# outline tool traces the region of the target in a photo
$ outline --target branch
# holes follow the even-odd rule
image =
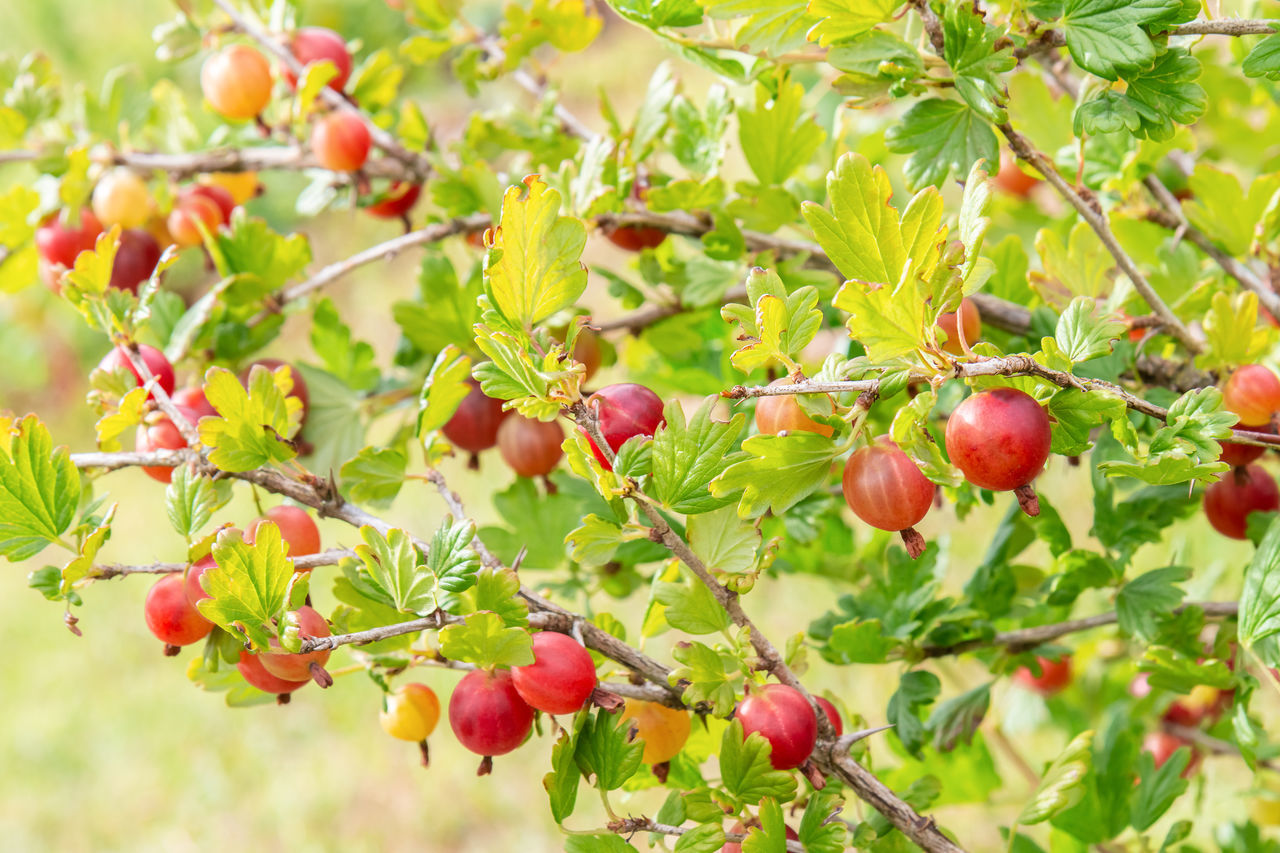
[[[1280,21],[1256,19],[1221,19],[1217,20],[1199,20],[1172,27],[1165,31],[1165,35],[1178,36],[1226,35],[1234,37],[1272,34],[1280,25]],[[1020,60],[1045,51],[1065,46],[1066,42],[1064,34],[1057,30],[1047,30],[1024,46],[1014,50],[1014,56]]]
[[[1192,727],[1164,722],[1161,727],[1169,733],[1200,747],[1210,754],[1219,755],[1232,755],[1243,759],[1237,746],[1229,741],[1215,737],[1197,727]],[[1259,758],[1255,763],[1260,766],[1272,770],[1280,770],[1280,761],[1272,759]]]
[[[873,774],[850,756],[830,750],[821,756],[815,750],[815,758],[819,768],[838,777],[862,799],[876,809],[913,842],[928,853],[964,853],[963,849],[944,834],[937,826],[933,818],[920,815],[912,807],[902,800]]]
[[[1069,634],[1114,624],[1118,621],[1117,612],[1113,611],[1083,618],[999,633],[986,640],[970,640],[943,646],[926,646],[921,649],[924,658],[933,658],[956,655],[976,649],[987,647],[1003,647],[1009,652],[1025,651]],[[1238,602],[1194,602],[1178,606],[1173,612],[1178,613],[1190,607],[1201,608],[1207,617],[1218,618],[1232,618],[1238,613]]]
[[[184,572],[190,563],[183,562],[157,562],[152,564],[138,565],[106,564],[94,567],[86,577],[93,580],[111,579],[134,574],[164,574]],[[290,558],[295,569],[312,569],[320,566],[335,565],[342,559],[354,557],[354,552],[344,548],[336,548],[314,554]]]
[[[1152,310],[1159,318],[1166,330],[1192,354],[1200,353],[1204,346],[1161,299],[1133,261],[1122,248],[1110,230],[1106,217],[1069,184],[1058,172],[1051,162],[1007,122],[998,126],[1017,157],[1033,166],[1078,212],[1091,227]]]
[[[930,5],[929,0],[911,0],[911,4],[917,11],[921,18],[925,30],[936,53],[941,57],[944,53],[945,43],[942,23]]]

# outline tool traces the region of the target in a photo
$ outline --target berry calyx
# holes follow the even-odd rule
[[[233,45],[207,58],[201,70],[201,87],[206,101],[219,113],[228,119],[241,120],[252,119],[259,115],[270,101],[272,85],[270,68],[267,61],[260,52],[246,45]]]
[[[352,59],[344,41],[336,32],[327,28],[319,27],[303,27],[296,32],[290,42],[290,49],[297,61],[304,67],[313,62],[328,60],[334,64],[337,70],[336,76],[329,81],[328,86],[337,91],[343,91],[352,71]],[[283,68],[283,76],[290,88],[297,89],[297,78],[289,68]]]
[[[425,740],[437,726],[441,710],[440,702],[434,690],[422,683],[403,684],[385,697],[385,709],[378,715],[381,726],[388,735],[402,740],[420,742]]]
[[[188,446],[179,428],[167,415],[151,424],[139,426],[136,434],[135,447],[138,452],[147,453],[158,450],[178,450]],[[171,482],[174,468],[170,466],[142,466],[142,470],[153,479],[166,484]],[[194,411],[178,406],[179,412],[192,427],[199,419]]]
[[[813,420],[800,405],[794,394],[762,396],[756,406],[754,417],[757,428],[761,434],[775,435],[803,431],[815,433],[830,438],[834,432],[833,427]],[[789,377],[782,377],[771,382],[769,387],[775,387],[794,384]],[[827,403],[830,411],[835,412],[834,402],[827,397]]]
[[[286,544],[289,558],[312,555],[320,552],[321,548],[320,534],[317,526],[309,513],[297,506],[282,504],[268,509],[263,517],[250,524],[245,533],[245,543],[252,544],[255,540],[257,530],[264,522],[272,522],[278,527],[282,541]]]
[[[290,653],[283,651],[277,640],[271,640],[272,651],[263,653],[259,656],[263,666],[267,671],[278,678],[288,681],[301,681],[309,678],[314,679],[322,686],[329,686],[324,682],[328,677],[322,669],[330,656],[330,650],[323,649],[302,653]],[[332,635],[327,622],[315,609],[305,605],[296,611],[298,636],[304,639],[326,637]]]
[[[671,708],[657,703],[634,699],[626,699],[622,713],[624,719],[630,721],[630,737],[633,741],[639,738],[643,743],[642,761],[649,765],[661,764],[675,757],[685,745],[691,732],[691,718],[687,711]]]
[[[367,205],[363,209],[369,214],[379,218],[394,219],[405,217],[417,201],[421,193],[422,185],[396,181],[375,202]]]
[[[448,713],[451,728],[460,743],[474,754],[488,757],[506,754],[521,745],[530,732],[535,712],[521,697],[515,687],[509,670],[476,670],[467,674],[456,686],[450,698]]]
[[[92,194],[91,203],[94,215],[105,226],[119,225],[123,229],[139,228],[147,222],[152,212],[152,200],[145,181],[130,169],[118,169],[107,173],[97,183]]]
[[[914,528],[927,514],[933,503],[935,487],[920,471],[914,462],[885,434],[852,454],[845,465],[842,481],[842,489],[848,505],[861,520],[881,530],[900,532],[911,558],[918,558],[925,549],[924,539]]]
[[[502,408],[503,401],[489,397],[483,393],[478,381],[468,378],[470,390],[454,414],[441,430],[451,444],[474,455],[495,446],[498,440],[498,431],[507,414]]]
[[[600,432],[615,455],[626,441],[636,436],[651,437],[664,422],[663,406],[661,398],[647,387],[633,383],[619,383],[602,388],[588,398],[587,403],[595,412]],[[612,466],[591,438],[584,430],[596,458],[606,470],[612,470]]]
[[[1227,472],[1216,482],[1209,486],[1205,493],[1204,512],[1213,528],[1224,536],[1242,540],[1247,538],[1247,517],[1254,512],[1274,512],[1280,509],[1280,492],[1274,479],[1267,471],[1257,464],[1251,464],[1243,468],[1236,468]]]
[[[552,714],[568,714],[580,710],[596,687],[597,679],[595,665],[590,655],[582,645],[567,635],[545,630],[533,635],[534,664],[513,668],[511,672],[514,686],[524,701],[534,708]]]
[[[150,632],[167,645],[166,654],[177,654],[178,647],[189,645],[206,637],[213,630],[213,624],[202,615],[186,598],[182,575],[170,574],[162,577],[152,586],[146,597],[144,609],[145,620]]]
[[[557,421],[546,422],[527,418],[514,413],[502,421],[498,429],[497,444],[503,458],[516,474],[526,477],[546,476],[552,472],[563,455],[562,444],[565,432]]]
[[[660,228],[638,225],[622,225],[605,231],[605,236],[617,246],[625,250],[638,253],[645,249],[655,249],[664,242],[667,236],[667,232]]]
[[[316,123],[312,131],[310,142],[312,150],[321,166],[332,171],[347,172],[359,170],[367,160],[372,143],[372,138],[368,127],[360,117],[350,112],[341,111],[329,114]]]
[[[1237,415],[1241,426],[1252,427],[1266,426],[1280,408],[1280,379],[1266,366],[1255,364],[1241,366],[1231,375],[1223,389],[1223,406]]]
[[[946,338],[942,348],[948,353],[958,356],[965,354],[965,346],[972,347],[981,337],[981,314],[976,304],[968,298],[963,298],[956,312],[943,313],[938,316],[936,325],[940,332],[944,333]],[[963,334],[963,344],[961,339]]]
[[[1048,458],[1051,445],[1051,429],[1048,416],[1038,402],[1028,394],[1014,388],[998,388],[974,394],[963,401],[951,414],[945,429],[945,445],[951,460],[971,484],[996,491],[1015,490],[1023,510],[1029,515],[1038,515],[1039,507],[1030,483],[1039,474]]]
[[[281,679],[267,671],[262,664],[261,655],[257,655],[247,651],[241,651],[237,669],[246,682],[262,691],[283,697],[307,685],[311,679],[292,681]]]
[[[115,288],[132,292],[136,294],[141,284],[149,279],[154,272],[160,260],[162,253],[160,245],[151,233],[142,229],[132,228],[121,232],[116,255],[113,264],[109,286]]]
[[[817,719],[814,710],[804,695],[794,688],[780,684],[769,684],[761,687],[750,688],[748,694],[738,706],[734,716],[742,723],[744,738],[755,732],[761,734],[771,745],[771,762],[774,769],[785,770],[799,767],[812,753],[817,737]]]
[[[1028,666],[1021,667],[1015,672],[1014,679],[1018,684],[1043,696],[1054,695],[1067,687],[1072,679],[1071,659],[1069,655],[1064,655],[1056,660],[1038,656],[1036,660],[1040,671],[1038,675]]]
[[[176,382],[172,366],[162,352],[148,345],[140,344],[138,348],[141,359],[155,379],[158,386],[167,394],[172,394]],[[143,384],[143,380],[139,372],[132,364],[123,346],[116,346],[99,362],[98,369],[109,372],[124,369],[135,377],[135,387]]]

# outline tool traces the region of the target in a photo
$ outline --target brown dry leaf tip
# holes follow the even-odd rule
[[[477,770],[476,776],[484,776],[491,775],[493,770],[493,761],[492,756],[484,756],[481,761]]]
[[[908,553],[912,559],[918,559],[924,552],[926,548],[926,542],[922,535],[913,528],[908,528],[899,532]]]
[[[313,662],[309,665],[309,670],[312,680],[322,688],[327,688],[332,686],[334,682],[333,677],[317,662]]]
[[[1037,495],[1031,484],[1025,484],[1015,489],[1014,493],[1017,497],[1020,508],[1029,516],[1034,517],[1040,515],[1040,508]]]
[[[596,686],[590,695],[589,702],[597,707],[601,708],[610,713],[615,713],[621,710],[624,705],[623,699],[618,695]]]

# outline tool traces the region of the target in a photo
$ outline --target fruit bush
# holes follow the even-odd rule
[[[1258,19],[1254,3],[1088,0],[741,3],[728,0],[514,0],[501,4],[404,0],[398,40],[375,44],[318,27],[290,0],[187,0],[153,32],[161,61],[199,68],[199,93],[162,80],[146,92],[111,74],[99,93],[65,90],[39,54],[1,64],[0,286],[18,303],[46,286],[95,333],[102,359],[85,381],[98,448],[70,452],[36,414],[5,416],[0,460],[0,554],[36,564],[29,586],[62,609],[72,633],[101,580],[146,584],[144,621],[168,655],[185,655],[187,679],[235,707],[322,701],[335,678],[369,677],[369,728],[420,745],[452,737],[494,774],[533,738],[552,742],[542,793],[570,851],[1071,850],[1275,850],[1277,746],[1267,730],[1280,713],[1280,497],[1268,457],[1280,412],[1280,177],[1271,141],[1280,128],[1280,20]],[[111,473],[133,466],[163,485],[167,522],[186,559],[131,566],[112,561],[111,530],[131,508],[110,498]],[[670,59],[633,72],[639,85],[569,106],[557,89],[584,55],[616,62],[622,31],[655,40]],[[382,334],[363,342],[329,296],[354,270],[409,251],[420,256],[416,298],[394,301],[372,288],[358,303]],[[316,269],[308,225],[341,215],[385,220],[388,239]],[[437,127],[427,93],[456,99],[506,91],[506,109],[472,111],[462,127]],[[1221,805],[1202,768],[1211,761],[1250,775],[1250,817]],[[817,576],[829,593],[781,614],[772,593],[802,575]],[[435,491],[447,513],[405,518],[404,494]],[[263,209],[281,172],[309,181],[284,206]],[[852,666],[866,690],[832,692],[816,673]],[[490,499],[500,522],[480,528],[460,494]],[[260,518],[232,518],[224,509],[237,491],[252,491]],[[592,826],[579,803],[595,787],[608,820]],[[636,791],[666,789],[649,814],[629,808]],[[346,522],[345,534],[323,542],[316,517]],[[971,803],[963,821],[937,820],[934,809]]]

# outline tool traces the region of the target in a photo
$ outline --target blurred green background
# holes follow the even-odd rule
[[[433,766],[423,771],[415,747],[387,738],[378,726],[379,692],[360,671],[341,677],[327,693],[307,687],[287,707],[226,708],[220,695],[201,692],[184,677],[192,652],[166,659],[142,622],[142,601],[150,580],[138,577],[97,584],[85,590],[77,639],[64,628],[59,610],[25,586],[34,564],[0,568],[0,633],[7,647],[0,673],[0,848],[7,851],[208,850],[477,851],[562,850],[562,837],[551,822],[540,782],[549,765],[550,739],[537,739],[497,762],[494,776],[475,779],[476,759],[454,742],[444,721],[432,740]],[[82,405],[89,371],[107,345],[87,333],[72,309],[35,288],[0,300],[0,410],[41,412],[59,441],[81,450],[92,448],[92,424]],[[136,62],[138,87],[165,71],[152,57],[151,28],[173,15],[171,5],[157,0],[97,4],[89,16],[79,0],[10,1],[0,31],[0,53],[46,52],[69,84],[95,85],[110,66]],[[123,563],[181,559],[182,545],[163,520],[163,491],[137,470],[107,476],[99,486],[121,504],[116,530],[103,558]],[[595,117],[593,88],[600,83],[622,104],[642,96],[641,75],[665,56],[652,40],[629,28],[611,28],[629,61],[612,62],[609,48],[576,58],[556,76],[582,98],[582,114]],[[394,336],[386,334],[389,319],[366,310],[372,296],[383,305],[414,290],[415,258],[403,258],[352,274],[331,292],[359,337],[373,342],[383,363],[390,363]],[[1201,570],[1190,597],[1211,597],[1217,584],[1234,591],[1248,547],[1216,538],[1198,517],[1179,527],[1171,540],[1144,553],[1145,568],[1179,562]],[[768,581],[745,604],[780,643],[831,604],[830,581],[791,576],[783,583]],[[991,811],[1006,822],[1030,794],[1009,753],[993,742],[994,768],[1010,781],[994,802],[938,808],[939,821],[962,833],[976,851],[1000,843]],[[812,655],[810,680],[877,723],[898,676],[893,667],[830,667]],[[949,577],[956,588],[968,577],[1004,509],[977,510],[960,528],[950,513],[934,513],[921,528],[926,537],[948,543]],[[395,234],[397,226],[338,212],[308,224],[317,256],[313,268]],[[303,19],[372,41],[398,33],[404,22],[382,3],[313,3]],[[1044,488],[1077,537],[1084,538],[1091,520],[1085,471],[1055,458]],[[1245,801],[1225,794],[1251,784],[1238,760],[1210,759],[1195,784],[1214,792],[1212,820],[1241,819]],[[446,472],[482,524],[494,516],[482,496],[506,486],[510,473],[490,459],[478,474],[456,466]],[[445,508],[434,492],[409,486],[389,517],[420,530],[434,528]],[[1088,707],[1096,656],[1115,652],[1089,634],[1076,657],[1083,675],[1062,700]],[[1063,741],[1023,724],[1016,748],[1034,768],[1053,757]],[[454,92],[429,103],[428,115],[439,128],[460,127],[471,107]],[[946,696],[982,681],[986,670],[970,662],[940,663]],[[993,703],[992,720],[1007,714],[1032,721],[1044,708],[1026,707],[1029,697],[1001,688]],[[254,205],[261,216],[288,211],[298,184],[285,177]],[[621,814],[653,814],[662,798],[658,791],[614,797]],[[273,352],[311,358],[304,323],[296,320]],[[603,826],[604,814],[584,787],[574,829]],[[171,72],[198,105],[198,60],[187,60]],[[246,492],[222,513],[224,519],[241,525],[257,514]],[[326,546],[355,544],[353,530],[328,521],[322,525]],[[446,700],[456,675],[429,669],[419,675]],[[874,755],[882,769],[899,763],[887,741],[878,740]],[[491,103],[522,96],[497,85],[486,95]],[[332,604],[324,582],[315,584],[321,610]],[[1165,821],[1180,818],[1196,798],[1188,798]],[[331,667],[341,671],[352,659],[340,652]]]

